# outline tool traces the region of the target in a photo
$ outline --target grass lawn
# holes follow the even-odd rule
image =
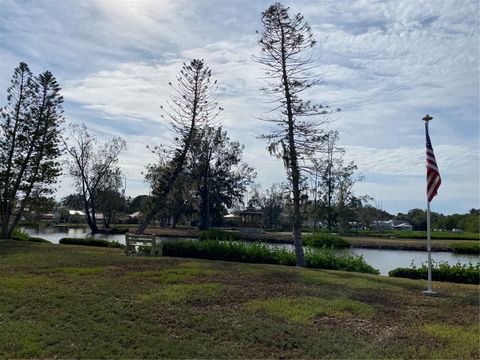
[[[421,294],[426,285],[424,281],[417,281],[343,272],[299,269],[282,266],[234,263],[173,258],[126,257],[117,249],[68,246],[0,240],[0,358],[249,358],[479,358],[479,286],[434,283],[434,288],[442,293],[440,297],[428,297]]]

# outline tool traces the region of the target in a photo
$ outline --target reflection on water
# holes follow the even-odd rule
[[[80,227],[54,226],[49,227],[39,227],[41,228],[28,227],[20,228],[32,236],[43,238],[53,243],[58,244],[61,238],[84,238],[91,235],[88,228]],[[125,235],[112,235],[98,234],[94,236],[96,237],[113,241],[125,242]]]
[[[413,264],[418,267],[423,263],[427,263],[427,252],[422,251],[384,250],[370,249],[353,248],[349,249],[336,251],[339,255],[343,253],[351,254],[357,256],[361,255],[368,264],[378,269],[382,275],[387,275],[390,270],[399,267],[409,267]],[[90,234],[88,228],[76,228],[63,226],[55,227],[34,228],[26,227],[21,229],[32,235],[43,238],[57,244],[61,238],[68,237],[84,238]],[[457,263],[466,264],[470,262],[475,264],[480,260],[479,256],[474,255],[456,254],[449,252],[432,252],[432,259],[436,262],[446,262],[452,265]],[[105,239],[125,243],[125,235],[109,235],[99,234],[95,236]],[[267,244],[272,247],[285,248],[293,251],[293,244]],[[170,238],[158,238],[161,239],[172,239]],[[182,239],[185,240],[196,240],[194,239]]]

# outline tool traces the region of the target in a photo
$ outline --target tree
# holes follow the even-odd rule
[[[151,196],[147,195],[138,195],[129,202],[129,206],[128,211],[131,215],[132,214],[136,212],[145,212],[145,209],[149,207],[149,203],[151,202]]]
[[[60,164],[57,160],[61,153],[60,127],[64,120],[62,114],[63,99],[60,93],[60,88],[54,76],[48,71],[34,77],[25,63],[20,63],[14,72],[10,86],[7,91],[7,105],[0,109],[1,116],[0,135],[0,220],[2,224],[1,233],[1,238],[10,238],[13,230],[18,224],[33,194],[37,197],[44,197],[53,193],[56,180],[61,173]]]
[[[191,162],[191,183],[196,183],[197,193],[199,197],[200,229],[208,229],[213,219],[214,225],[220,225],[227,210],[225,208],[230,208],[237,202],[242,202],[246,187],[251,184],[256,175],[254,169],[242,161],[243,145],[236,141],[231,141],[226,132],[220,127],[208,127],[196,136],[192,147]]]
[[[250,201],[251,205],[260,207],[264,215],[264,226],[268,229],[277,229],[282,228],[282,223],[284,212],[285,214],[286,193],[288,193],[288,187],[284,184],[280,183],[280,184],[273,183],[266,191],[262,192],[256,189]]]
[[[279,116],[262,119],[273,123],[276,127],[271,132],[259,137],[268,141],[268,149],[271,154],[283,159],[289,181],[291,185],[293,205],[293,234],[297,266],[306,266],[303,250],[301,237],[302,219],[300,205],[301,179],[301,171],[306,169],[307,161],[323,148],[327,135],[321,125],[326,122],[325,115],[331,112],[327,106],[313,104],[301,97],[302,93],[319,83],[319,77],[311,74],[314,65],[312,58],[307,56],[311,48],[316,44],[310,27],[301,14],[290,17],[286,8],[278,2],[268,8],[262,15],[263,30],[260,37],[259,43],[261,55],[254,58],[257,62],[264,66],[268,80],[263,92],[274,97],[278,105],[274,110],[279,110]]]
[[[76,194],[71,194],[66,196],[62,199],[61,204],[62,206],[72,210],[79,210],[84,208],[83,197],[81,194],[75,193]]]
[[[67,151],[70,156],[70,173],[74,180],[77,189],[82,196],[83,204],[87,222],[93,235],[100,232],[96,220],[96,216],[100,201],[99,197],[102,192],[109,191],[118,191],[122,185],[121,171],[117,164],[119,154],[126,149],[126,141],[116,136],[102,145],[98,145],[96,137],[91,135],[84,124],[72,124],[70,131],[72,145],[65,144]],[[102,206],[108,206],[104,204]]]
[[[326,213],[326,222],[328,231],[333,231],[336,223],[336,218],[334,202],[335,193],[339,182],[340,161],[338,156],[335,155],[339,153],[340,155],[344,153],[344,149],[337,146],[338,138],[338,132],[329,132],[326,143],[325,156],[321,158],[317,158],[313,160],[313,170],[312,174],[315,178],[314,190],[315,200],[315,215],[317,216],[320,211]],[[321,206],[320,210],[317,206],[317,201],[320,200]]]
[[[175,87],[170,83],[173,89],[169,106],[170,110],[165,110],[165,115],[161,116],[167,118],[174,134],[173,142],[171,147],[156,146],[151,150],[161,159],[168,158],[167,166],[158,182],[158,190],[152,207],[142,223],[135,232],[140,235],[151,222],[160,209],[165,205],[165,201],[172,190],[176,181],[183,170],[195,135],[204,127],[213,122],[221,110],[214,96],[216,88],[216,81],[212,82],[211,77],[211,71],[205,64],[203,60],[193,59],[189,65],[184,63]]]
[[[193,193],[196,179],[194,179],[187,168],[178,175],[175,185],[167,196],[163,201],[164,205],[160,210],[156,212],[155,217],[161,221],[161,225],[168,224],[175,228],[176,225],[182,215],[190,215],[194,212],[193,207],[195,202]],[[153,198],[157,198],[164,190],[164,180],[170,170],[170,164],[162,158],[159,158],[157,162],[148,166],[147,172],[145,178],[150,184]],[[149,207],[143,207],[143,209],[148,209],[148,213],[151,208],[151,202],[148,202]]]
[[[114,187],[109,187],[99,191],[97,194],[97,202],[98,204],[96,208],[103,214],[102,221],[104,229],[109,229],[111,224],[114,219],[115,215],[119,212],[124,212],[126,209],[126,199],[123,192]]]

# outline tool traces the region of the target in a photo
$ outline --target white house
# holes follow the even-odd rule
[[[373,222],[370,226],[371,229],[388,230],[400,230],[411,231],[413,230],[413,226],[407,222],[406,221],[396,220],[389,220],[387,221],[377,221]]]

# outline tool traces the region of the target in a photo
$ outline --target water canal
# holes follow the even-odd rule
[[[362,256],[367,263],[380,271],[381,275],[387,275],[390,270],[399,267],[409,267],[413,264],[418,267],[427,262],[427,253],[423,251],[390,250],[378,249],[351,248],[346,250],[339,250],[337,254],[348,253],[357,256]],[[89,233],[86,228],[78,227],[47,227],[39,229],[26,227],[24,230],[31,235],[46,239],[57,245],[61,238],[70,237],[82,238],[88,236]],[[446,262],[452,265],[459,263],[461,264],[476,263],[480,261],[480,257],[475,255],[457,254],[450,252],[432,252],[432,259],[436,262]],[[109,240],[125,243],[125,235],[107,235],[99,234],[98,237]],[[289,244],[269,244],[269,246],[286,248],[293,251],[293,245]],[[159,239],[168,239],[173,240],[173,238],[161,238]]]

